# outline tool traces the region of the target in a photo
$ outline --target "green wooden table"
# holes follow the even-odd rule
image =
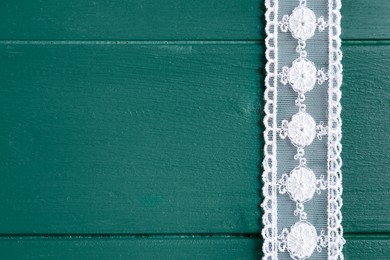
[[[260,221],[262,140],[262,100],[264,72],[264,9],[262,1],[248,0],[141,0],[49,1],[2,0],[0,6],[0,259],[259,259],[261,255]],[[344,66],[343,103],[343,153],[344,193],[343,222],[347,243],[345,247],[346,259],[390,259],[390,185],[388,124],[390,113],[390,18],[390,4],[383,0],[345,0],[342,11]]]

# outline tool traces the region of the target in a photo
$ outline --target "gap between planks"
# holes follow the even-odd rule
[[[14,40],[0,40],[0,45],[7,45],[11,44],[20,45],[162,45],[177,44],[186,45],[184,44],[193,45],[197,45],[208,44],[212,45],[223,44],[239,45],[246,44],[250,45],[255,44],[259,44],[265,41],[255,40],[251,41],[243,40],[203,40],[173,41],[169,40],[163,41],[125,41],[121,40],[113,41],[109,40],[107,41],[77,40],[68,40],[66,41],[62,40],[58,41],[54,40],[48,41],[40,41]]]
[[[0,234],[0,240],[15,239],[15,240],[22,239],[165,239],[163,238],[172,239],[196,239],[213,238],[234,239],[238,238],[255,239],[261,239],[261,235],[258,233],[240,234],[217,233],[213,234]],[[390,240],[390,232],[383,233],[363,232],[357,233],[345,233],[344,235],[345,239],[350,240]]]
[[[216,45],[220,44],[231,45],[251,45],[264,44],[264,40],[174,40],[156,41],[144,40],[146,41],[138,40],[140,41],[134,40],[130,41],[122,40],[108,40],[106,41],[82,40],[19,40],[0,40],[0,45],[12,45],[10,44],[19,45],[173,45],[177,44],[184,45]],[[343,40],[342,44],[346,46],[359,45],[390,45],[390,39],[373,40],[361,39],[356,40]]]
[[[225,239],[234,238],[242,238],[259,239],[261,235],[259,234],[233,234],[217,233],[215,234],[0,234],[0,240],[9,239],[50,239],[54,238],[61,239],[140,239],[160,239],[164,238],[175,239],[192,239],[215,238],[227,238]]]

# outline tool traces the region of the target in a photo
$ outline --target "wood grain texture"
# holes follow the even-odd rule
[[[0,2],[0,13],[1,21],[0,25],[1,39],[6,40],[14,39],[19,40],[30,39],[53,40],[66,39],[79,40],[84,39],[95,40],[195,40],[212,39],[210,40],[245,39],[250,38],[258,39],[263,27],[260,15],[260,2],[256,0],[200,0],[196,1],[180,0],[166,0],[162,1],[150,0],[136,0],[116,1],[106,0],[84,1],[74,0],[62,1],[40,0],[42,1],[4,0]]]
[[[258,205],[261,184],[259,179],[261,152],[258,106],[262,66],[262,47],[255,44],[176,45],[2,45],[0,49],[0,146],[0,171],[5,181],[0,182],[0,234],[94,233],[256,233],[260,230]],[[386,129],[390,111],[387,68],[390,61],[390,46],[345,46],[344,51],[343,117],[344,225],[346,232],[390,232],[390,216],[388,166],[390,149]]]
[[[84,1],[75,0],[61,1],[40,0],[42,1],[4,0],[0,3],[0,40],[258,40],[264,38],[264,9],[263,2],[255,0],[200,0],[196,1],[178,0],[167,0],[163,1],[147,0],[112,1],[108,0]],[[342,19],[343,39],[390,39],[390,7],[385,0],[355,0],[353,1],[343,1]]]
[[[342,210],[344,215],[344,228],[349,232],[390,232],[390,188],[390,169],[389,165],[390,159],[390,144],[388,134],[388,124],[390,116],[390,89],[389,85],[390,79],[389,71],[390,53],[390,45],[356,46],[344,46],[344,80],[342,88],[343,92],[342,102],[343,108],[342,114],[343,124],[343,151],[342,156],[343,160],[344,190],[344,206]]]
[[[261,256],[261,241],[253,239],[243,238],[178,238],[129,238],[125,239],[115,238],[102,238],[98,239],[92,238],[82,238],[60,239],[53,238],[43,239],[24,239],[0,240],[0,255],[1,259],[8,259],[29,260],[33,259],[48,260],[60,259],[65,260],[70,259],[74,260],[81,259],[118,260],[133,259],[142,260],[159,259],[163,260],[168,259],[206,259],[227,260],[240,259],[244,260],[259,259]]]
[[[160,259],[213,259],[230,260],[228,259],[255,260],[261,258],[261,239],[227,237],[193,238],[189,237],[135,238],[82,238],[74,237],[72,238],[26,238],[0,239],[0,257],[3,259],[14,259],[23,260],[40,259],[44,260],[65,259],[91,259],[108,260],[135,259],[139,260]],[[390,241],[388,236],[356,236],[349,237],[344,249],[344,254],[346,259],[362,260],[384,260],[389,259],[390,253]]]
[[[260,132],[258,125],[259,63],[261,47],[256,45],[233,45],[0,45],[0,147],[0,173],[4,181],[0,183],[0,233],[199,233],[256,231],[260,229],[258,204],[260,184],[258,165]]]
[[[362,235],[346,236],[347,242],[344,247],[344,253],[345,259],[370,260],[386,260],[390,259],[390,235],[371,235],[365,234],[367,235]]]
[[[342,3],[342,10],[341,8],[342,18],[341,22],[342,28],[342,38],[345,39],[365,40],[370,39],[390,39],[390,19],[388,18],[390,15],[390,6],[388,1],[384,0],[369,0],[371,1],[363,0],[344,0]]]

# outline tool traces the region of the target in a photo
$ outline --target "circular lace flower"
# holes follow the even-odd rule
[[[289,18],[289,28],[291,32],[293,37],[300,40],[306,40],[314,36],[317,24],[316,23],[316,18],[314,12],[308,8],[303,6],[302,6],[295,8]]]
[[[317,79],[317,75],[316,77],[317,71],[315,65],[310,61],[306,59],[298,59],[293,62],[292,66],[289,71],[288,76],[289,83],[290,83],[292,87],[296,92],[300,92],[304,93],[313,89]]]
[[[291,173],[287,181],[287,190],[292,200],[300,203],[305,202],[312,199],[316,190],[316,179],[315,175],[311,169],[304,167],[296,167]]]
[[[287,248],[292,258],[304,259],[312,255],[317,245],[317,234],[315,228],[309,222],[301,221],[294,224],[291,228],[291,230],[287,237]]]
[[[288,135],[292,143],[297,146],[302,147],[306,146],[311,144],[314,139],[316,135],[316,125],[314,119],[307,113],[302,111],[292,116],[292,120],[288,124]]]

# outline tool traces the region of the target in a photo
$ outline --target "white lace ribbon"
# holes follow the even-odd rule
[[[344,243],[341,211],[342,201],[341,148],[340,89],[342,78],[340,27],[340,16],[341,0],[282,0],[266,0],[266,62],[265,118],[263,176],[263,191],[264,199],[262,206],[264,210],[263,219],[263,259],[343,259],[342,248]]]

